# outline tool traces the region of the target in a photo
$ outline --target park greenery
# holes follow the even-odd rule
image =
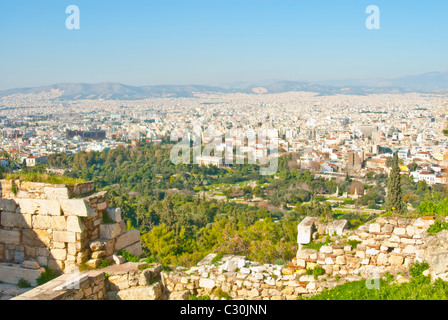
[[[447,215],[447,201],[445,188],[437,186],[431,187],[424,182],[415,183],[411,178],[399,175],[389,177],[383,174],[369,173],[363,181],[353,179],[348,175],[340,178],[324,179],[307,170],[301,170],[290,154],[280,157],[276,174],[272,176],[260,176],[258,164],[239,164],[226,168],[200,166],[192,164],[173,164],[170,159],[170,145],[139,142],[134,146],[126,146],[100,152],[81,152],[73,155],[53,154],[49,156],[47,164],[23,169],[20,176],[36,179],[41,174],[57,181],[53,176],[45,173],[45,168],[64,169],[65,173],[57,179],[68,182],[93,181],[97,190],[107,190],[111,207],[120,207],[128,228],[136,228],[141,232],[145,253],[151,260],[171,265],[192,266],[210,252],[245,255],[249,259],[263,263],[272,263],[276,261],[291,261],[296,251],[297,224],[306,216],[317,217],[325,221],[336,219],[348,219],[350,228],[354,228],[374,218],[373,213],[351,212],[352,209],[380,209],[398,206],[386,199],[385,186],[395,189],[398,200],[402,202],[401,213],[406,213],[408,205],[416,209],[417,214],[426,215],[434,214]],[[360,195],[358,199],[340,197],[345,193],[353,195],[355,191]],[[7,176],[11,179],[19,177],[15,174]]]

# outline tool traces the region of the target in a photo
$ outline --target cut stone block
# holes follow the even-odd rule
[[[0,263],[0,278],[3,282],[13,284],[17,284],[21,278],[29,282],[33,286],[37,286],[36,279],[40,277],[41,273],[45,271],[45,268],[33,269],[23,268],[18,265],[13,265]]]
[[[19,245],[20,243],[20,233],[19,231],[11,230],[4,230],[0,229],[0,243],[7,244],[15,245]]]
[[[93,217],[97,216],[97,212],[88,204],[86,200],[82,199],[69,199],[67,200],[59,200],[62,210],[63,214],[67,216],[92,217]]]
[[[343,232],[343,230],[347,228],[348,226],[348,221],[344,219],[340,219],[342,220],[335,220],[331,225],[328,230],[329,235],[331,236],[336,233],[337,235],[342,236]]]
[[[381,225],[378,223],[371,223],[369,226],[369,233],[377,233],[381,232]]]
[[[121,233],[121,227],[119,223],[116,223],[112,224],[101,224],[100,227],[100,238],[105,239],[114,239],[118,237]]]
[[[138,230],[134,229],[127,232],[117,237],[115,245],[116,251],[120,250],[120,249],[131,245],[135,243],[140,241],[140,233]]]
[[[128,252],[133,255],[138,257],[142,255],[143,253],[140,241],[139,241],[127,247],[121,249]]]
[[[76,242],[76,234],[75,232],[63,231],[54,231],[53,234],[53,241],[58,242],[62,242],[62,243],[66,242],[68,243],[72,243]]]
[[[39,251],[41,246],[42,247],[49,246],[51,241],[51,234],[45,230],[31,229],[26,229],[22,230],[22,244],[25,245],[38,248],[38,252]],[[38,253],[38,255],[42,255],[40,254]]]
[[[201,278],[199,281],[199,286],[200,288],[209,289],[209,290],[213,289],[216,285],[215,281],[211,279]]]
[[[2,209],[4,211],[15,212],[16,208],[17,208],[17,204],[16,204],[15,200],[11,199],[0,199],[0,209]]]
[[[57,216],[61,215],[61,208],[59,203],[57,200],[37,199],[15,199],[20,208],[20,213],[35,214],[48,215]]]
[[[120,265],[121,264],[126,263],[126,259],[125,258],[121,256],[113,255],[113,259],[115,263],[116,264]]]
[[[97,240],[93,241],[89,244],[90,249],[94,252],[95,251],[101,251],[105,249],[105,245],[104,242]]]
[[[37,215],[33,215],[32,219],[32,223],[33,229],[51,229],[61,231],[65,231],[67,226],[65,217],[61,216],[55,216]]]
[[[67,255],[67,253],[66,249],[52,249],[50,252],[51,255],[53,259],[62,261],[66,259]]]
[[[69,192],[67,188],[46,187],[45,187],[43,189],[45,195],[50,199],[69,199]]]
[[[76,216],[68,216],[67,219],[67,231],[73,232],[77,232],[81,233],[85,230],[85,226],[81,218]]]
[[[8,212],[4,211],[1,214],[1,220],[0,224],[5,227],[20,228],[31,228],[32,226],[32,219],[31,214],[21,214],[12,212]]]
[[[106,212],[107,212],[108,217],[114,222],[118,222],[122,221],[121,216],[121,208],[107,208]]]
[[[24,261],[21,265],[22,268],[28,269],[32,269],[37,270],[35,269],[40,269],[40,264],[39,266],[38,262],[34,261],[26,260],[28,261]]]
[[[317,218],[310,217],[306,217],[305,219],[301,221],[301,223],[297,226],[298,232],[297,240],[298,244],[308,244],[311,242],[313,230],[314,230],[314,224],[317,219]]]
[[[211,253],[209,254],[196,265],[209,265],[211,264],[213,259],[218,255],[214,253]]]

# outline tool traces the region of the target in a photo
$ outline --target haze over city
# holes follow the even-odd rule
[[[219,85],[244,81],[255,82],[268,79],[302,81],[319,81],[355,78],[392,78],[434,72],[448,72],[448,42],[444,41],[448,27],[446,16],[448,5],[447,1],[378,1],[374,3],[380,10],[380,30],[366,29],[366,8],[373,3],[367,1],[265,1],[145,1],[51,1],[38,2],[30,0],[16,1],[1,0],[0,31],[2,42],[0,57],[0,89],[7,89],[63,83],[87,83],[118,82],[130,85],[194,84]],[[65,25],[68,15],[64,10],[74,3],[80,10],[80,29],[68,30]]]

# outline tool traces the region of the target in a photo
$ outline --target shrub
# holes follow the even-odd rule
[[[188,299],[189,300],[210,300],[210,296],[207,295],[198,297],[194,295],[190,295]]]
[[[309,275],[313,275],[316,280],[319,277],[317,276],[323,275],[325,274],[325,270],[320,266],[316,266],[312,269],[306,269],[306,274]]]
[[[216,294],[218,298],[220,300],[224,299],[227,300],[232,300],[231,296],[226,292],[224,292],[221,288],[217,288],[214,292],[215,296]]]
[[[319,266],[315,266],[313,270],[313,274],[315,279],[317,279],[319,275],[320,276],[325,274],[325,271],[321,266],[317,265]]]
[[[348,244],[352,246],[353,249],[357,249],[356,248],[361,242],[362,241],[354,240],[350,240],[349,239]]]
[[[61,176],[53,174],[44,173],[36,172],[14,172],[4,176],[4,179],[13,180],[27,181],[32,182],[39,182],[57,184],[64,184],[73,185],[79,183],[86,182],[82,179],[77,179],[65,176]],[[15,192],[12,190],[13,194]]]
[[[128,262],[138,262],[140,261],[139,257],[135,256],[128,252],[124,250],[119,250],[117,253],[117,255],[122,256]]]
[[[106,224],[111,224],[115,222],[109,217],[109,216],[106,210],[105,212],[104,210],[103,215],[103,223]]]
[[[102,259],[98,268],[104,268],[111,265],[111,262],[107,260]]]
[[[215,264],[221,260],[223,258],[224,254],[220,253],[216,255],[216,257],[212,259],[211,263],[214,264]]]
[[[283,259],[277,259],[274,261],[274,265],[285,265],[286,263],[287,262]]]
[[[27,288],[31,287],[30,281],[29,283],[27,280],[26,280],[22,278],[20,278],[17,284],[20,288]]]
[[[435,234],[443,230],[447,230],[448,228],[448,222],[443,221],[436,219],[438,220],[435,220],[434,224],[431,225],[427,231],[430,234]]]
[[[43,272],[42,272],[39,278],[37,278],[36,282],[39,286],[44,284],[54,279],[58,276],[55,271],[51,270],[46,266],[44,267],[45,271]]]
[[[432,283],[429,277],[420,277],[416,278],[412,278],[409,283],[397,284],[380,279],[380,290],[373,289],[369,290],[366,287],[366,280],[350,282],[337,286],[330,290],[325,290],[320,294],[307,298],[310,300],[446,300],[446,293],[448,290],[448,283],[439,279]],[[303,296],[298,299],[308,299]]]
[[[17,194],[18,190],[18,189],[17,185],[16,185],[14,180],[11,180],[11,192],[15,195]]]
[[[417,261],[409,267],[409,271],[411,276],[415,278],[416,278],[422,275],[425,270],[429,269],[429,264],[425,262],[423,263],[421,263]]]

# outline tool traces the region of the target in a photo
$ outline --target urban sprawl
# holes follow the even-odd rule
[[[425,181],[430,185],[447,183],[446,169],[448,160],[448,100],[446,95],[430,94],[377,94],[364,96],[348,95],[321,96],[307,92],[292,92],[276,94],[198,94],[188,98],[168,97],[139,100],[108,100],[102,99],[60,100],[61,91],[54,91],[35,94],[15,94],[0,98],[1,147],[4,151],[0,160],[2,166],[19,168],[24,165],[32,167],[40,162],[45,163],[48,155],[54,153],[65,153],[72,154],[82,151],[103,151],[138,141],[157,142],[176,141],[192,132],[200,124],[201,144],[214,143],[214,153],[207,156],[199,156],[196,163],[207,165],[228,165],[225,161],[225,150],[240,147],[244,154],[258,160],[266,156],[276,156],[269,153],[269,143],[275,143],[279,154],[294,153],[300,168],[330,176],[347,173],[364,176],[369,172],[390,173],[390,158],[396,151],[400,160],[401,173],[412,175],[415,181]]]

